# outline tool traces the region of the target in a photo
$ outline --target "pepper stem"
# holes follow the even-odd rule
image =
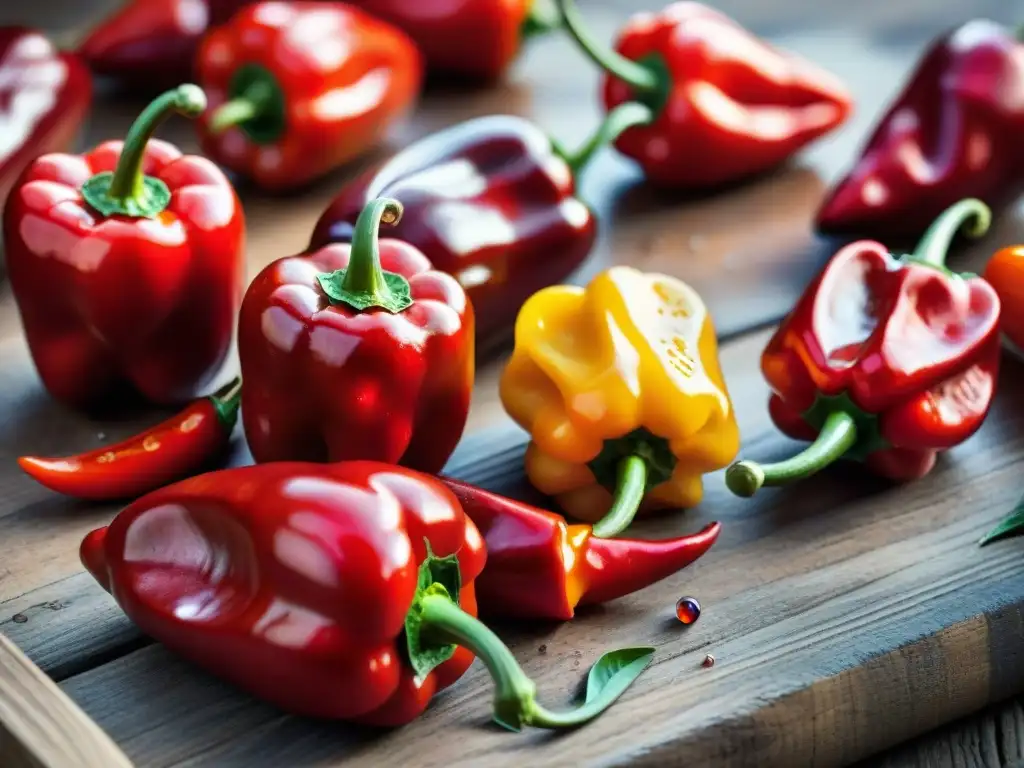
[[[135,217],[152,217],[163,211],[170,201],[170,191],[161,180],[143,175],[142,167],[147,144],[159,124],[173,113],[195,118],[206,109],[205,93],[196,85],[184,84],[159,96],[145,108],[132,125],[125,140],[115,171],[97,174],[83,185],[82,194],[87,203],[105,216],[117,214]]]
[[[648,476],[647,462],[640,456],[632,455],[624,458],[618,463],[616,489],[612,506],[603,518],[592,527],[593,536],[600,538],[613,538],[622,532],[629,526],[636,514],[644,495]]]
[[[579,726],[595,718],[611,705],[624,689],[608,691],[589,700],[577,709],[569,712],[551,712],[536,702],[536,686],[518,664],[507,646],[484,624],[464,611],[445,594],[428,593],[422,598],[421,607],[422,633],[432,641],[441,644],[458,644],[468,649],[484,662],[495,683],[494,719],[506,728],[517,731],[526,726],[555,729]]]
[[[796,480],[808,477],[838,460],[854,446],[858,438],[858,430],[854,418],[844,411],[834,411],[826,419],[815,441],[801,453],[787,460],[773,464],[761,465],[752,461],[739,461],[726,471],[726,485],[735,495],[751,498],[762,486],[778,486]]]
[[[378,231],[381,224],[397,225],[401,218],[403,210],[397,199],[379,198],[370,202],[359,215],[351,239],[349,266],[330,273],[316,275],[321,287],[333,303],[345,303],[358,311],[377,306],[392,313],[400,312],[412,304],[409,282],[403,276],[382,270],[380,260]]]
[[[991,211],[985,203],[975,198],[966,198],[949,207],[932,222],[908,260],[938,267],[943,267],[951,244],[958,231],[962,230],[965,235],[975,239],[984,236],[991,224]]]
[[[235,125],[251,140],[258,144],[269,144],[278,140],[287,128],[285,97],[280,84],[273,73],[258,65],[248,64],[240,68],[233,77],[229,89],[229,99],[214,110],[208,122],[208,129],[216,135]]]
[[[624,132],[632,127],[651,123],[655,118],[654,112],[647,105],[637,102],[624,102],[608,113],[597,130],[580,149],[574,152],[558,151],[576,176],[601,148],[613,142]]]
[[[600,67],[635,90],[644,93],[654,94],[662,88],[661,80],[656,72],[623,56],[610,48],[599,45],[586,28],[583,20],[573,0],[557,0],[561,12],[563,25],[583,52]]]
[[[209,121],[209,128],[212,133],[220,133],[230,127],[236,126],[252,120],[260,114],[261,108],[260,98],[256,93],[248,94],[238,97],[224,103],[215,110]]]
[[[561,26],[561,14],[552,0],[533,0],[530,4],[525,18],[521,27],[521,35],[523,39],[534,37],[547,33]]]
[[[234,379],[208,397],[209,398],[223,427],[229,432],[233,429],[237,421],[239,411],[242,388],[242,377],[235,377]]]

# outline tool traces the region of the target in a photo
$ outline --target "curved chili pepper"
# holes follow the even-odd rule
[[[607,111],[630,102],[647,106],[649,120],[622,133],[615,143],[618,150],[638,163],[649,181],[664,188],[689,189],[715,186],[771,170],[806,145],[841,125],[852,112],[852,96],[832,74],[793,54],[769,46],[722,13],[695,2],[675,2],[658,13],[636,13],[621,31],[615,50],[599,45],[588,33],[573,1],[560,0],[565,26],[583,52],[607,72],[602,93]]]
[[[78,455],[60,458],[20,457],[18,462],[22,470],[42,485],[56,492],[81,499],[111,500],[135,497],[192,474],[221,452],[227,445],[237,421],[241,392],[241,379],[236,379],[214,394],[198,399],[176,415],[140,434],[113,445]]]
[[[441,478],[459,500],[465,512],[483,534],[487,552],[487,563],[476,584],[481,613],[489,616],[565,620],[573,619],[576,606],[607,602],[637,591],[672,575],[700,558],[717,540],[721,527],[717,521],[696,534],[660,541],[597,538],[589,525],[567,525],[562,516],[450,478]]]
[[[763,486],[776,486],[806,477],[842,458],[864,461],[873,472],[894,480],[915,480],[933,468],[937,453],[967,440],[983,423],[994,395],[1000,357],[999,330],[1000,300],[990,283],[973,275],[958,275],[943,267],[947,249],[958,229],[973,237],[982,237],[990,223],[990,209],[975,198],[954,205],[935,221],[913,253],[897,259],[878,242],[856,242],[839,251],[770,340],[761,358],[762,370],[773,391],[768,409],[778,428],[793,438],[814,441],[803,452],[789,459],[765,466],[745,459],[727,469],[726,484],[737,495],[750,496]]]
[[[993,287],[1000,298],[1002,309],[1000,321],[1002,331],[1019,350],[1024,350],[1024,246],[1018,245],[999,250],[989,261],[984,272],[983,276]]]
[[[303,186],[359,156],[380,141],[390,127],[410,110],[417,99],[422,79],[421,56],[412,40],[398,28],[346,4],[319,2],[263,2],[244,9],[204,38],[196,60],[197,79],[209,97],[210,107],[195,123],[205,152],[219,163],[243,175],[265,190],[281,191]]]

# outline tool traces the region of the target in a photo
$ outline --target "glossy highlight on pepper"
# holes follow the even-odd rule
[[[458,680],[478,655],[495,678],[494,718],[505,727],[571,728],[593,719],[610,706],[650,662],[653,648],[624,649],[610,653],[616,667],[591,681],[586,702],[576,710],[552,713],[536,701],[536,688],[498,637],[476,618],[475,582],[487,560],[483,539],[449,490],[435,478],[388,464],[363,461],[331,464],[283,462],[224,470],[194,477],[146,495],[119,513],[110,525],[87,534],[79,550],[83,564],[141,630],[204,669],[293,714],[386,726],[408,724],[425,710],[434,694]]]
[[[613,537],[626,529],[638,510],[695,506],[703,496],[702,474],[727,466],[739,449],[739,429],[718,361],[716,335],[708,310],[692,288],[673,277],[616,266],[597,275],[586,288],[563,285],[540,290],[526,302],[516,319],[516,347],[499,383],[503,407],[532,437],[525,456],[526,475],[539,491],[554,496],[570,517],[594,522],[594,536]]]
[[[646,106],[651,118],[623,132],[614,144],[619,151],[639,164],[650,183],[669,189],[700,189],[738,181],[774,168],[813,141],[841,126],[852,112],[852,96],[836,77],[807,60],[769,45],[720,12],[694,1],[675,2],[656,13],[636,13],[623,28],[613,50],[595,42],[572,0],[559,0],[565,27],[582,51],[604,71],[603,98],[607,112],[629,103]]]
[[[700,558],[717,540],[721,527],[719,523],[712,523],[696,534],[658,541],[595,537],[589,525],[570,525],[559,515],[450,478],[441,478],[460,501],[465,512],[482,533],[488,554],[487,565],[475,583],[483,616],[565,620],[572,620],[577,606],[603,603],[625,596],[671,576]]]
[[[203,150],[220,164],[246,176],[262,189],[279,192],[301,187],[365,153],[383,139],[389,128],[413,109],[422,83],[422,59],[413,41],[400,30],[350,5],[325,2],[264,2],[251,4],[204,38],[196,59],[197,78],[209,97],[210,109],[196,122]]]
[[[934,222],[912,254],[894,257],[879,242],[863,241],[846,246],[831,261],[776,332],[762,355],[762,370],[773,391],[768,407],[775,424],[790,437],[812,441],[808,449],[789,459],[765,466],[746,459],[735,464],[726,473],[727,486],[739,496],[752,496],[763,486],[777,486],[804,478],[843,458],[863,461],[875,473],[894,480],[914,480],[932,469],[937,453],[967,440],[982,425],[994,395],[1000,357],[999,333],[1000,301],[991,284],[978,276],[953,274],[943,265],[950,243],[959,230],[974,238],[983,236],[990,225],[990,211],[980,200],[966,199],[951,207]]]
[[[393,229],[402,219],[403,207],[394,199],[378,198],[366,205],[356,224],[351,245],[330,245],[311,253],[279,259],[266,267],[252,282],[242,303],[238,349],[243,378],[242,417],[248,444],[256,462],[292,460],[319,461],[370,459],[400,464],[428,472],[439,472],[453,451],[466,424],[474,378],[473,307],[454,278],[436,270],[419,250],[401,239],[377,239],[380,223]]]
[[[56,398],[72,406],[89,408],[99,403],[114,401],[127,387],[156,403],[175,404],[196,398],[218,373],[229,352],[244,282],[244,220],[240,202],[224,174],[206,158],[186,156],[170,144],[151,137],[161,122],[173,113],[195,118],[206,106],[205,94],[196,85],[184,84],[156,98],[135,120],[124,142],[109,141],[82,155],[50,154],[38,158],[23,174],[4,211],[4,246],[10,280],[34,364],[46,389]]]

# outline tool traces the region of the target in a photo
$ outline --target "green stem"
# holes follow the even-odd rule
[[[937,267],[943,267],[951,244],[958,231],[963,230],[964,234],[972,238],[980,238],[987,232],[991,223],[991,212],[988,206],[980,200],[973,198],[967,198],[951,206],[932,222],[908,260]]]
[[[532,0],[521,28],[521,37],[525,39],[542,35],[560,27],[562,21],[561,14],[552,0]]]
[[[857,443],[858,433],[855,419],[844,411],[835,411],[827,417],[815,441],[801,453],[787,460],[773,464],[761,465],[752,461],[739,461],[726,471],[726,484],[735,495],[746,497],[752,496],[763,486],[777,486],[808,477],[838,460]]]
[[[648,68],[623,56],[610,48],[599,45],[585,28],[585,24],[573,0],[558,0],[564,27],[574,39],[582,51],[600,67],[635,90],[644,93],[656,94],[662,87],[661,78]]]
[[[433,642],[440,644],[456,644],[467,648],[483,661],[495,683],[494,716],[499,723],[513,730],[520,730],[524,725],[553,729],[578,726],[596,717],[614,702],[614,698],[599,695],[574,711],[559,713],[549,711],[536,702],[536,686],[519,666],[508,647],[484,624],[464,611],[446,595],[426,594],[421,601],[422,632]]]
[[[634,455],[623,458],[618,464],[616,489],[612,506],[604,517],[594,525],[592,531],[594,536],[600,538],[613,538],[626,529],[634,518],[645,493],[648,475],[647,463],[642,457]]]
[[[260,113],[260,105],[253,99],[247,96],[233,99],[224,103],[216,109],[210,119],[209,124],[210,131],[215,134],[220,133],[230,127],[241,125],[257,117]]]
[[[220,421],[227,432],[232,431],[237,421],[239,411],[242,388],[242,377],[235,377],[234,379],[214,393],[209,397]]]
[[[609,112],[597,130],[580,149],[574,152],[559,151],[574,174],[578,175],[589,162],[599,149],[615,141],[628,128],[651,123],[655,118],[654,112],[647,105],[637,102],[624,102]]]
[[[114,200],[137,199],[144,194],[144,176],[142,172],[142,164],[147,144],[159,124],[174,112],[189,117],[196,117],[206,109],[206,96],[197,85],[184,84],[159,96],[143,110],[131,127],[124,142],[123,148],[107,193]]]

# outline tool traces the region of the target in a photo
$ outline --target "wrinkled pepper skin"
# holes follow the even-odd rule
[[[418,249],[401,239],[382,239],[378,248],[376,224],[363,212],[351,245],[331,245],[313,252],[272,262],[254,279],[246,293],[240,313],[239,354],[243,379],[242,416],[249,447],[256,462],[299,460],[305,461],[380,460],[434,473],[443,467],[461,436],[467,417],[474,378],[473,309],[460,285],[449,275],[436,271]],[[357,262],[373,263],[406,284],[411,303],[396,312],[374,304],[360,310],[325,293],[324,280]],[[375,201],[365,208],[394,225],[401,220],[400,206],[391,201]]]
[[[125,86],[149,92],[162,90],[193,78],[193,64],[200,41],[207,30],[227,22],[232,15],[253,0],[130,0],[93,28],[79,46],[77,52],[94,73],[111,78]]]
[[[1024,246],[1017,245],[1002,249],[995,254],[988,263],[984,272],[984,277],[993,287],[1000,299],[1002,308],[1001,317],[1001,330],[1019,350],[1024,350]]]
[[[148,494],[120,512],[109,526],[95,530],[84,539],[80,551],[83,564],[141,630],[204,669],[289,712],[304,716],[350,720],[387,726],[409,722],[425,709],[434,693],[452,684],[469,668],[474,655],[462,648],[419,681],[403,654],[401,632],[417,587],[417,570],[430,548],[436,556],[457,555],[462,581],[458,602],[465,613],[476,614],[474,580],[487,561],[482,539],[451,493],[436,479],[370,461],[325,465],[284,462],[224,470],[197,476]]]
[[[775,168],[810,143],[842,125],[852,112],[852,96],[838,78],[799,56],[770,46],[724,14],[697,2],[675,2],[656,13],[645,12],[634,15],[621,30],[612,51],[601,48],[585,32],[573,2],[562,0],[567,26],[587,54],[606,71],[602,89],[605,108],[609,111],[632,100],[647,104],[653,115],[649,123],[625,130],[614,145],[620,152],[637,162],[650,184],[666,189],[695,190],[736,182]]]
[[[500,381],[500,396],[507,413],[532,436],[525,457],[526,474],[537,489],[554,497],[569,515],[580,520],[607,522],[626,496],[632,494],[625,525],[641,502],[645,509],[691,507],[703,498],[702,474],[724,467],[739,451],[739,430],[717,357],[716,335],[710,316],[699,296],[687,284],[669,276],[616,266],[597,275],[587,287],[555,286],[540,290],[525,303],[516,321],[516,347]],[[597,524],[594,533],[603,537],[616,534],[625,526],[618,523],[610,533]],[[632,480],[622,478],[630,463]]]
[[[21,27],[2,27],[0,31],[0,134],[4,139],[0,152],[0,208],[4,203],[18,177],[34,159],[41,155],[65,150],[77,134],[91,103],[92,83],[88,70],[76,55],[57,50],[51,42],[39,32]]]
[[[201,91],[194,86],[182,86],[156,99],[133,125],[126,141],[107,141],[83,155],[51,154],[40,157],[27,169],[9,198],[4,213],[4,241],[9,277],[33,360],[44,385],[55,399],[85,409],[113,399],[127,387],[158,404],[177,404],[198,397],[219,371],[230,349],[244,284],[244,219],[241,204],[224,174],[206,158],[184,155],[172,145],[149,137],[159,121],[173,110],[195,115],[206,105]],[[115,196],[115,184],[125,191]]]
[[[468,121],[416,142],[380,167],[347,186],[320,217],[309,244],[313,250],[332,242],[346,242],[351,238],[356,218],[369,200],[385,195],[401,200],[406,213],[391,234],[421,250],[435,267],[456,277],[474,305],[478,350],[484,353],[509,337],[518,308],[535,290],[567,278],[586,258],[596,239],[596,221],[590,209],[576,197],[574,175],[567,162],[554,151],[550,139],[531,122],[513,116],[490,116]]]
[[[422,59],[412,40],[398,29],[346,4],[325,2],[255,3],[209,34],[201,44],[196,63],[198,82],[208,94],[211,108],[196,122],[204,152],[223,166],[241,174],[266,191],[279,192],[301,187],[365,153],[383,138],[390,126],[406,115],[415,104],[422,81]]]
[[[699,559],[717,540],[721,527],[718,522],[710,524],[697,534],[660,541],[596,538],[589,525],[568,525],[560,515],[448,478],[441,478],[462,504],[463,509],[483,535],[488,555],[486,567],[475,583],[482,615],[504,618],[571,620],[577,606],[604,603],[632,593],[670,576]]]
[[[959,226],[976,213],[979,221],[968,233],[978,237],[988,229],[987,207],[970,199],[943,214],[913,254],[897,258],[878,242],[860,241],[842,248],[807,290],[768,343],[761,360],[762,371],[773,392],[769,404],[770,415],[781,431],[794,438],[814,441],[808,449],[792,459],[763,467],[743,461],[728,470],[727,483],[738,495],[751,496],[762,485],[778,485],[813,474],[839,458],[860,460],[878,476],[904,482],[922,477],[934,467],[937,453],[964,442],[982,425],[994,395],[1000,359],[1000,300],[991,285],[980,277],[950,273],[942,265],[948,245]]]
[[[1024,46],[1010,30],[987,20],[972,20],[932,43],[900,93],[874,129],[854,165],[829,193],[816,216],[819,231],[879,239],[883,242],[918,237],[941,212],[964,197],[976,197],[994,208],[1003,205],[1020,190],[1024,171],[1024,151],[1019,140],[1024,127]]]

